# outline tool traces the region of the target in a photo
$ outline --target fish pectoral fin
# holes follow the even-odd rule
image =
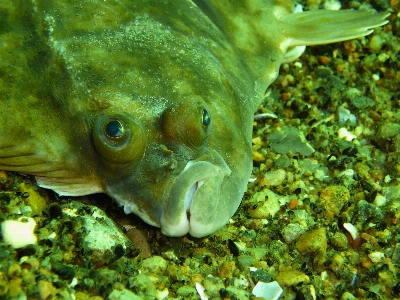
[[[36,176],[37,183],[40,187],[50,189],[54,191],[61,196],[80,196],[97,193],[103,193],[104,191],[95,177],[83,177],[79,178],[75,177],[64,177]]]
[[[47,147],[39,142],[34,145],[28,142],[22,143],[14,145],[8,144],[0,145],[0,169],[9,171],[13,171],[25,174],[34,175],[39,185],[44,188],[52,189],[60,195],[78,196],[101,192],[103,191],[101,185],[96,176],[87,170],[83,169],[82,164],[77,162],[77,158],[69,153],[51,151],[50,143],[46,143]]]
[[[337,42],[352,39],[370,34],[373,30],[373,28],[381,26],[389,22],[385,18],[391,13],[376,13],[372,11],[358,10],[341,10],[337,11],[327,10],[318,10],[314,11],[310,11],[287,14],[280,17],[278,21],[282,22],[283,31],[286,36],[289,50],[288,52],[293,51],[293,47],[309,46]],[[292,53],[290,59],[285,57],[286,62],[296,59],[302,52],[296,51],[300,54],[296,58]]]

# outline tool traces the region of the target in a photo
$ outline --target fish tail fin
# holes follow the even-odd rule
[[[289,51],[285,57],[285,61],[291,61],[297,58],[301,55],[300,49],[304,50],[304,46],[323,44],[338,42],[368,35],[373,32],[373,28],[381,26],[387,23],[386,17],[390,14],[386,12],[380,13],[376,13],[372,11],[360,10],[341,10],[337,11],[325,10],[317,10],[283,15],[279,18],[284,29],[284,32],[287,37]],[[295,54],[295,48],[300,55]]]

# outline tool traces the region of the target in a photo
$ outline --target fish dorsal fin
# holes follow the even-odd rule
[[[317,10],[287,14],[277,17],[282,24],[283,31],[286,37],[286,45],[289,50],[285,57],[285,61],[292,61],[300,56],[303,51],[297,51],[299,55],[293,55],[293,47],[301,47],[314,45],[325,44],[347,40],[367,35],[373,32],[373,28],[381,26],[389,21],[385,19],[390,13],[376,13],[373,11],[362,10],[358,11],[352,10],[340,10],[336,11],[328,10]]]

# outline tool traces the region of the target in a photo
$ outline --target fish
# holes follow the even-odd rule
[[[386,24],[387,12],[346,10],[332,11],[326,10],[302,11],[301,7],[288,0],[147,0],[91,1],[37,0],[33,1],[5,0],[0,5],[0,92],[1,109],[0,130],[0,169],[34,176],[40,187],[53,190],[61,196],[79,196],[104,192],[121,205],[127,214],[134,213],[147,223],[160,228],[163,234],[173,237],[189,235],[200,238],[212,234],[226,225],[239,207],[252,171],[252,128],[254,115],[268,86],[276,79],[281,64],[297,59],[307,46],[336,42],[368,35],[377,27]]]

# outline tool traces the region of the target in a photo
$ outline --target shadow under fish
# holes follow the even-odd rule
[[[267,88],[277,76],[281,64],[298,58],[306,46],[340,41],[370,34],[373,28],[385,24],[388,14],[354,10],[332,11],[321,10],[305,12],[293,8],[290,1],[254,0],[250,1],[202,0],[146,1],[142,0],[98,1],[28,1],[6,0],[1,3],[0,40],[0,169],[34,175],[41,187],[52,189],[61,195],[77,196],[105,192],[123,206],[126,213],[135,213],[148,223],[159,227],[167,236],[181,236],[188,233],[195,237],[203,237],[223,227],[240,205],[252,168],[252,132],[253,116]]]

